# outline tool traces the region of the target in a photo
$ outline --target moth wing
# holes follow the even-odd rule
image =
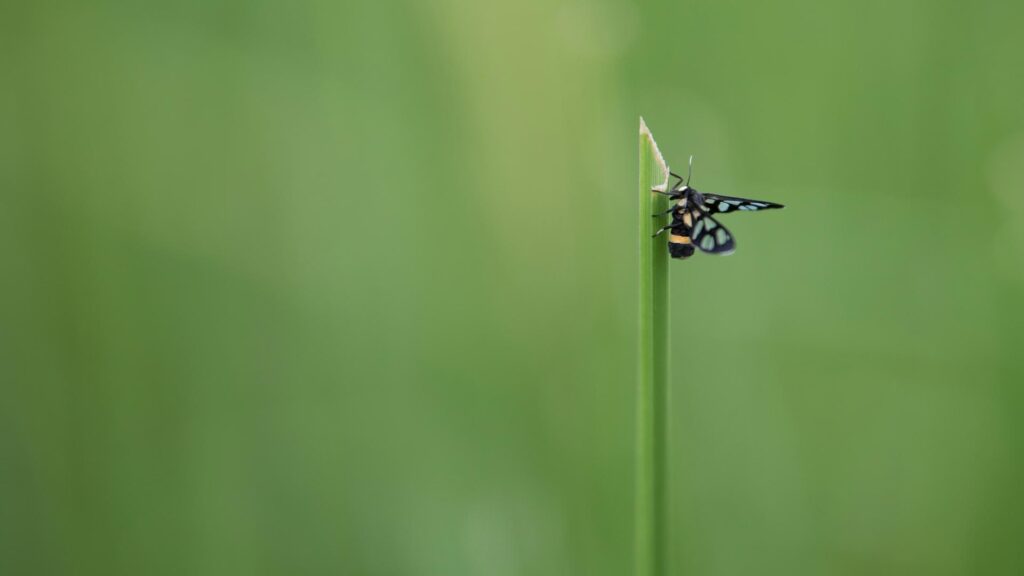
[[[709,214],[727,213],[737,211],[759,211],[763,210],[783,208],[783,205],[766,201],[710,194],[703,194],[704,200],[702,208]]]
[[[704,212],[699,212],[699,216],[694,220],[691,233],[692,243],[699,249],[707,253],[725,255],[732,253],[735,249],[735,243],[734,238],[728,230],[710,215]]]

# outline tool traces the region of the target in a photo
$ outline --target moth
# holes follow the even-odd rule
[[[765,201],[703,193],[689,186],[693,157],[690,156],[690,166],[686,180],[674,173],[669,174],[678,180],[668,192],[653,188],[653,192],[668,196],[672,206],[668,211],[653,216],[657,218],[671,213],[672,218],[671,222],[657,231],[652,237],[656,237],[666,231],[670,232],[668,245],[671,258],[684,259],[693,255],[696,248],[707,253],[721,255],[731,254],[735,249],[735,241],[733,235],[712,215],[740,211],[751,212],[784,208],[781,204]]]

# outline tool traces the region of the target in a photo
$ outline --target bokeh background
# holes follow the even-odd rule
[[[622,0],[109,2],[4,2],[0,19],[0,574],[23,575],[339,574],[348,575],[620,575],[631,573],[633,430],[637,294],[636,220],[637,124],[643,114],[674,168],[696,154],[694,185],[702,190],[783,202],[786,211],[726,217],[740,248],[729,258],[699,257],[672,264],[671,571],[679,575],[1021,574],[1023,570],[1024,333],[1024,4],[989,0],[967,4],[947,0],[626,2]]]

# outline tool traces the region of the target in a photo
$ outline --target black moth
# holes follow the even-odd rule
[[[658,230],[653,236],[657,236],[666,231],[670,231],[668,250],[673,258],[684,259],[694,255],[695,247],[707,253],[723,255],[732,253],[735,249],[735,242],[731,233],[711,215],[715,214],[742,211],[759,211],[768,209],[783,208],[783,205],[770,202],[703,193],[689,186],[689,174],[684,184],[681,176],[669,173],[678,180],[670,191],[652,190],[657,193],[667,195],[673,206],[665,213],[653,215],[657,217],[671,213],[672,219],[670,224]],[[690,171],[692,174],[692,156],[690,162]]]

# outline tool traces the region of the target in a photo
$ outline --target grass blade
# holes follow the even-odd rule
[[[635,559],[636,576],[663,576],[667,573],[666,422],[668,366],[668,256],[665,236],[651,238],[652,234],[664,224],[665,218],[653,218],[653,214],[668,210],[667,197],[651,192],[652,187],[667,187],[669,171],[645,122],[640,118],[639,237],[639,361],[636,423],[637,427]]]

